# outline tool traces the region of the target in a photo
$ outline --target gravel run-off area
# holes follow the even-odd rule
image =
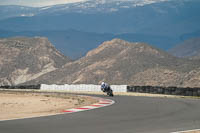
[[[7,120],[12,119],[25,118],[43,116],[52,115],[62,113],[62,110],[66,109],[79,107],[92,104],[97,102],[97,100],[93,98],[84,96],[81,96],[64,93],[49,93],[33,92],[13,91],[0,91],[0,120]]]

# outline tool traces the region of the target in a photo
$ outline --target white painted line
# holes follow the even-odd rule
[[[200,133],[200,129],[193,129],[195,130],[190,130],[182,131],[170,132],[173,133],[181,133],[194,132],[199,131]]]
[[[98,107],[90,106],[85,106],[82,108],[94,108],[94,109]]]
[[[67,109],[67,111],[71,111],[76,112],[82,111],[84,110],[78,109]]]
[[[102,104],[100,104],[96,103],[98,104],[93,104],[94,106],[98,105],[96,106],[106,106]]]

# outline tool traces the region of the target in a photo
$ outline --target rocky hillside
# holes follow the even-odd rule
[[[200,59],[200,37],[196,38],[194,38],[187,40],[180,44],[175,47],[169,51],[169,52],[175,56],[180,57],[187,57],[196,59]]]
[[[64,56],[58,51],[55,48],[48,40],[47,38],[36,37],[34,38],[25,38],[22,37],[18,38],[0,39],[0,85],[14,85],[23,83],[37,78],[47,73],[55,70],[62,67],[65,63],[69,62],[70,60]]]
[[[200,86],[199,82],[195,82],[198,84],[192,84],[193,80],[200,81],[200,79],[198,75],[200,67],[200,63],[192,60],[182,59],[172,56],[165,52],[155,48],[143,43],[131,43],[118,39],[113,39],[113,40],[105,42],[95,49],[89,52],[88,52],[86,56],[76,61],[68,63],[61,68],[46,74],[38,78],[26,83],[29,84],[46,83],[50,84],[54,83],[59,84],[71,83],[75,84],[86,83],[98,84],[102,81],[105,81],[111,84],[121,84],[144,85],[172,86]]]

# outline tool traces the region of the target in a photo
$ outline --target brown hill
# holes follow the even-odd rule
[[[167,53],[143,43],[131,43],[121,40],[117,39],[113,39],[113,40],[105,42],[95,49],[89,52],[88,52],[86,56],[74,62],[68,63],[61,68],[44,75],[37,79],[27,83],[28,84],[45,83],[50,84],[54,83],[59,84],[73,83],[74,84],[87,83],[98,84],[102,81],[105,81],[111,84],[122,84],[145,85],[181,86],[185,85],[184,77],[193,70],[198,70],[200,64],[191,60],[184,59],[180,59],[170,55]]]
[[[58,51],[55,48],[46,38],[37,37],[33,38],[27,38],[21,37],[19,38],[0,39],[0,85],[14,85],[19,84],[35,79],[44,74],[53,71],[62,66],[67,62],[71,61],[70,60],[64,56]]]

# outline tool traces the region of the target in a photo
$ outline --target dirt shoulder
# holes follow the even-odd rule
[[[83,97],[75,95],[59,93],[41,93],[25,92],[5,91],[0,91],[0,120],[4,120],[20,118],[34,117],[41,116],[52,115],[60,113],[64,109],[79,107],[92,104],[93,103],[97,102],[98,101],[94,99],[89,97]]]

